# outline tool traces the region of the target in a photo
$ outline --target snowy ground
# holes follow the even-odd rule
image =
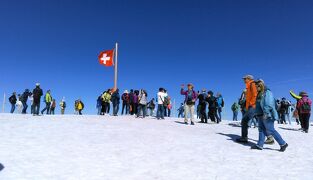
[[[128,116],[121,117],[77,116],[72,115],[58,116],[42,116],[38,117],[18,115],[0,114],[0,163],[5,167],[0,173],[0,179],[7,180],[51,180],[84,179],[88,180],[123,179],[145,180],[150,179],[175,179],[179,180],[212,179],[313,179],[313,150],[312,131],[308,134],[293,130],[300,127],[293,125],[277,125],[277,129],[289,145],[285,152],[278,152],[279,144],[265,146],[265,150],[259,151],[250,149],[251,144],[257,142],[257,128],[252,128],[249,132],[251,143],[247,145],[239,144],[233,141],[241,132],[240,127],[229,125],[228,121],[224,121],[220,124],[197,124],[193,126],[181,124],[182,120],[173,118],[159,121],[151,118],[138,119]]]

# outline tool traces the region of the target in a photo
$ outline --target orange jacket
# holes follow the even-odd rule
[[[257,89],[255,84],[253,80],[251,80],[246,83],[246,109],[248,109],[251,105],[254,109],[256,106],[256,101],[257,93]]]

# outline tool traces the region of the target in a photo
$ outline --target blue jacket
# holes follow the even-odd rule
[[[220,108],[224,106],[224,102],[222,101],[224,101],[222,96],[221,96],[217,97],[216,101],[217,99],[217,104],[219,108]]]
[[[259,100],[258,98],[256,104],[256,109],[255,114],[258,115],[264,115],[268,118],[270,118],[276,120],[278,119],[278,114],[275,107],[275,100],[272,93],[269,89],[266,88],[264,93]]]

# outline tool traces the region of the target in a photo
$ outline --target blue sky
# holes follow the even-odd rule
[[[85,113],[95,114],[95,100],[100,93],[113,85],[113,68],[108,68],[98,64],[97,56],[100,51],[113,48],[115,42],[119,42],[119,77],[118,86],[121,90],[133,88],[137,89],[142,88],[147,89],[150,98],[155,97],[158,87],[165,87],[178,104],[183,98],[179,93],[180,85],[192,82],[196,89],[206,88],[223,94],[226,103],[225,112],[226,117],[230,118],[230,106],[239,96],[244,87],[241,77],[246,74],[252,74],[256,77],[263,78],[268,84],[276,97],[290,97],[288,93],[290,89],[297,91],[304,90],[313,95],[313,9],[313,1],[270,0],[254,1],[249,0],[183,1],[128,1],[114,0],[110,1],[54,0],[32,0],[26,1],[18,0],[0,0],[0,64],[2,68],[0,72],[0,93],[23,92],[25,88],[33,89],[36,82],[40,82],[44,91],[51,88],[53,97],[58,101],[65,96],[69,106],[66,112],[73,113],[73,101],[79,97],[84,101],[86,106]]]

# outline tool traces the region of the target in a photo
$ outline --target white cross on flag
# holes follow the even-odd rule
[[[103,51],[101,52],[98,57],[99,63],[105,66],[112,66],[114,65],[113,61],[114,53],[114,49],[110,50]]]

